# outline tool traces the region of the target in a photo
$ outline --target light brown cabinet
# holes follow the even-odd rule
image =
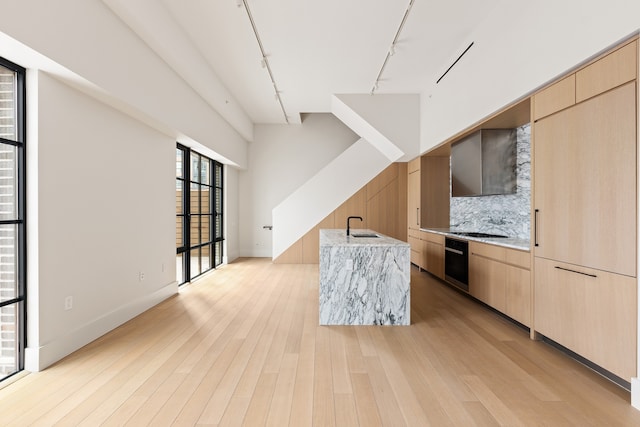
[[[636,375],[636,308],[637,294],[635,278],[536,257],[535,266],[535,327],[537,331],[559,343],[627,381]]]
[[[444,235],[423,231],[421,234],[424,246],[423,246],[425,254],[424,255],[426,263],[425,270],[437,277],[444,280]]]
[[[476,298],[482,301],[501,312],[505,312],[505,293],[506,271],[506,264],[492,259],[481,256],[472,252],[469,261],[469,293]]]
[[[556,112],[569,107],[575,104],[575,74],[572,74],[553,84],[536,94],[533,100],[533,119],[537,120]]]
[[[628,82],[635,80],[637,72],[637,63],[638,41],[633,41],[612,52],[599,60],[591,64],[576,72],[576,102],[580,102]]]
[[[449,226],[449,157],[433,156],[422,156],[408,162],[408,192],[407,197],[408,205],[407,212],[408,228],[416,230],[423,228],[444,228]]]
[[[423,242],[420,237],[420,232],[415,230],[409,229],[408,232],[408,242],[410,245],[410,259],[411,263],[417,266],[422,269],[425,267],[425,260],[424,253]]]
[[[538,121],[534,126],[535,240],[535,256],[547,258],[632,276],[636,275],[636,96],[636,83],[632,82]]]
[[[407,223],[408,229],[407,236],[407,241],[410,245],[410,257],[411,263],[422,269],[424,265],[423,243],[420,238],[420,220],[419,216],[420,206],[420,157],[408,162],[407,173]]]
[[[426,270],[439,277],[444,278],[444,237],[433,233],[420,232],[420,228],[440,228],[449,226],[449,164],[448,157],[433,157],[421,156],[409,162],[407,169],[407,208],[408,242],[411,247],[411,262],[420,268]],[[427,237],[432,234],[437,237]]]
[[[407,201],[408,201],[407,216],[407,221],[408,229],[415,230],[420,230],[420,178],[421,172],[418,170],[408,174],[408,180],[407,184],[408,188]]]
[[[421,188],[420,192],[421,202],[421,224],[422,228],[448,228],[450,223],[450,161],[449,157],[433,156],[423,156],[421,162]]]
[[[636,375],[637,273],[636,227],[637,217],[637,41],[633,41],[576,72],[575,77],[576,100],[574,105],[535,121],[533,126],[534,180],[534,212],[533,223],[535,266],[534,292],[535,298],[534,315],[535,330],[627,381]],[[533,97],[534,104],[548,96],[543,91]]]
[[[523,324],[527,326],[531,325],[531,294],[530,253],[518,250],[495,245],[491,245],[471,241],[469,245],[470,256],[469,261],[469,293],[476,298]]]

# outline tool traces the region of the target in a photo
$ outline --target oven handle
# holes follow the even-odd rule
[[[454,249],[447,247],[445,247],[445,251],[451,252],[460,255],[464,255],[466,254],[462,251]]]

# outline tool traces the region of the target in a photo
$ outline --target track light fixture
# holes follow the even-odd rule
[[[398,28],[394,38],[388,51],[384,61],[379,71],[374,84],[371,90],[370,94],[373,95],[378,88],[378,84],[380,80],[388,61],[391,56],[395,55],[396,51],[395,50],[398,39],[401,32],[405,24],[409,14],[415,0],[410,0],[402,20]]]
[[[243,5],[255,36],[262,57],[261,60],[261,66],[266,69],[275,91],[274,99],[279,103],[286,122],[287,124],[291,123],[285,109],[276,83],[263,45],[250,9],[249,5],[246,0],[237,0],[238,8]]]

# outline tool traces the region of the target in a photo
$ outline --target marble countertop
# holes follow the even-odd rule
[[[369,229],[351,229],[350,234],[371,233],[380,236],[376,238],[366,237],[355,237],[346,235],[346,229],[320,229],[320,246],[404,246],[409,246],[408,243],[390,237]]]
[[[468,230],[455,230],[444,228],[425,228],[420,230],[422,231],[431,232],[462,240],[476,241],[484,243],[492,244],[509,248],[521,250],[530,251],[530,240],[521,238],[493,238],[461,236],[451,233],[454,231],[458,232],[463,231],[470,231]]]

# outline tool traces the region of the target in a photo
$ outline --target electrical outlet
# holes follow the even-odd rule
[[[145,278],[145,273],[141,271],[140,273],[139,271],[139,281],[143,281]]]
[[[67,311],[72,309],[73,307],[73,297],[71,296],[67,296],[64,301],[64,309],[67,310]]]

